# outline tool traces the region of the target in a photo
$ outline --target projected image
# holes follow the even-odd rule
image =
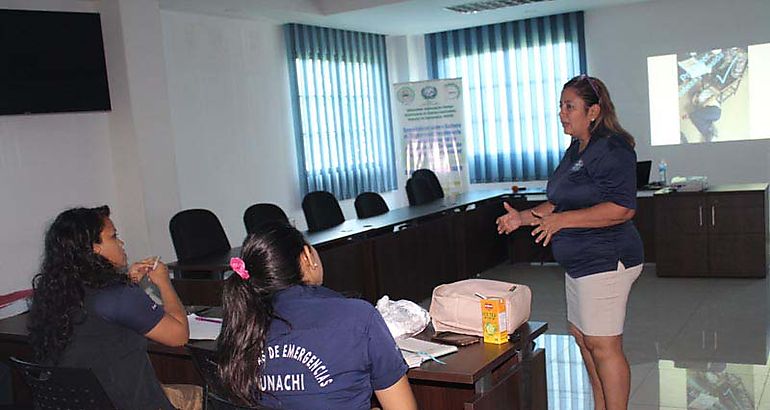
[[[710,142],[721,139],[726,140],[745,134],[745,130],[740,132],[739,128],[748,125],[748,82],[743,80],[746,76],[748,65],[748,52],[746,48],[735,47],[725,50],[714,50],[703,53],[692,53],[678,56],[678,67],[679,111],[682,113],[680,127],[682,143]]]
[[[770,44],[740,46],[703,51],[648,57],[648,72],[650,103],[651,145],[701,143],[770,138],[770,124],[762,118],[761,98],[770,92]]]

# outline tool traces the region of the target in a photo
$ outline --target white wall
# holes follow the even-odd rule
[[[83,113],[79,114],[55,114],[0,117],[0,228],[0,294],[31,287],[31,278],[36,273],[42,252],[44,230],[56,215],[65,208],[79,205],[92,206],[113,203],[115,197],[108,134],[108,113]]]
[[[158,254],[165,261],[175,260],[168,229],[168,221],[180,208],[179,195],[164,54],[160,10],[157,0],[101,0],[102,18],[107,62],[113,105],[110,134],[119,213],[127,217],[118,227],[129,234],[124,238],[130,260]]]
[[[668,176],[683,175],[707,175],[711,184],[770,181],[770,140],[714,143],[650,147],[649,107],[646,57],[654,55],[770,42],[770,0],[723,1],[719,0],[660,0],[588,11],[585,15],[585,29],[589,72],[605,81],[609,88],[623,125],[637,138],[637,152],[640,159],[666,160],[669,166]]]
[[[281,25],[265,20],[242,20],[171,11],[162,11],[163,39],[168,76],[168,85],[173,127],[181,208],[208,208],[220,218],[233,246],[239,245],[245,235],[242,219],[243,211],[252,203],[269,202],[277,204],[302,227],[305,219],[301,216],[299,191],[297,184],[294,136],[291,121],[287,63]]]

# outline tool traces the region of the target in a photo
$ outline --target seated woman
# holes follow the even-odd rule
[[[244,240],[241,258],[233,258],[230,263],[235,272],[225,283],[223,294],[223,323],[218,345],[219,368],[223,386],[229,391],[231,401],[247,405],[291,409],[369,409],[373,390],[384,409],[416,409],[416,404],[406,376],[407,366],[379,312],[366,301],[345,298],[332,290],[322,287],[323,271],[319,257],[314,248],[306,243],[301,233],[285,222],[269,222]]]
[[[166,266],[158,262],[153,270],[155,259],[149,259],[133,264],[128,269],[131,278],[126,275],[127,257],[109,214],[109,207],[103,206],[96,208],[76,208],[62,212],[55,220],[46,233],[42,266],[33,280],[34,294],[29,320],[30,341],[37,361],[48,365],[91,368],[114,404],[120,409],[173,409],[156,376],[147,354],[147,338],[169,346],[182,346],[188,341],[189,332],[185,311],[170,282]],[[163,306],[156,305],[141,288],[131,283],[131,279],[137,280],[146,274],[159,288]]]

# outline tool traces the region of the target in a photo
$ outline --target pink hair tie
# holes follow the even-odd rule
[[[243,280],[248,280],[250,276],[245,264],[245,263],[242,259],[237,257],[233,257],[230,261],[230,266],[234,272],[236,272]]]

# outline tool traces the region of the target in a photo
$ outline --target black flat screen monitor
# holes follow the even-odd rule
[[[87,111],[106,111],[111,109],[100,19],[97,13],[30,11],[0,9],[0,114],[8,115],[19,114]]]

